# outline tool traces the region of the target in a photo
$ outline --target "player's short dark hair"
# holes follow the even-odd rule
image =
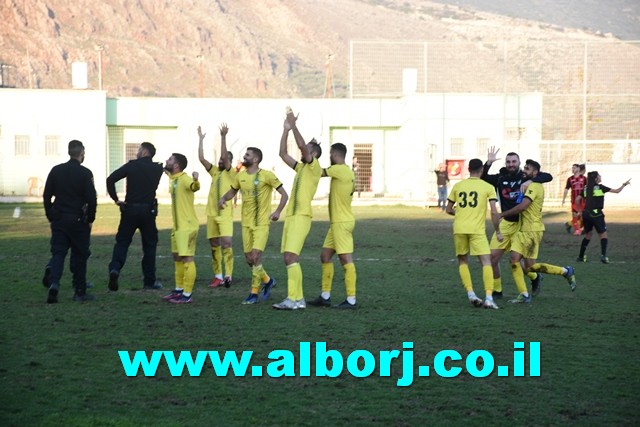
[[[507,158],[509,156],[514,156],[518,158],[519,159],[520,159],[518,154],[514,152],[510,152],[506,154]]]
[[[176,153],[172,153],[172,156],[175,158],[179,165],[181,170],[185,170],[187,166],[188,162],[186,156],[182,155],[184,154]]]
[[[343,144],[338,142],[331,145],[331,150],[337,151],[339,153],[344,157],[346,158],[347,151],[347,147]]]
[[[475,172],[483,168],[483,163],[480,159],[476,158],[469,160],[468,166],[468,170],[471,172]]]
[[[84,149],[85,148],[82,142],[78,140],[71,140],[68,144],[68,153],[70,157],[75,157],[73,158],[80,156],[80,155]]]
[[[156,150],[153,144],[149,142],[143,142],[142,144],[141,142],[141,147],[148,151],[149,154],[152,159],[155,156],[156,152]]]
[[[531,159],[527,159],[525,163],[525,165],[527,165],[539,172],[541,168],[540,164],[537,162]]]
[[[314,150],[317,154],[316,158],[318,159],[321,157],[322,153],[322,149],[319,142],[314,138],[312,138],[310,142],[309,140],[309,144],[311,145],[311,151],[314,152]]]
[[[233,160],[233,155],[231,151],[229,151],[227,152],[228,160],[231,163]]]
[[[586,171],[586,164],[582,163],[584,164],[580,164],[579,166],[579,170],[582,172]]]
[[[262,162],[263,156],[262,152],[259,148],[255,147],[247,147],[247,151],[252,151],[258,158],[258,163]]]

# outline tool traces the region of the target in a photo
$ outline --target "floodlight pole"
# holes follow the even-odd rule
[[[104,46],[102,45],[95,45],[94,48],[98,53],[98,89],[101,90],[103,89],[102,76],[103,72],[102,67],[102,53],[104,50]]]

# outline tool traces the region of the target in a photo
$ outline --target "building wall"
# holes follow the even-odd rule
[[[501,154],[516,150],[523,157],[539,158],[542,101],[540,94],[526,94],[508,97],[490,94],[447,94],[411,95],[394,99],[208,99],[144,98],[107,98],[101,91],[47,90],[6,90],[0,91],[1,160],[2,164],[0,192],[5,195],[28,195],[28,177],[37,176],[44,180],[53,165],[67,160],[66,143],[71,139],[81,139],[87,147],[86,165],[94,172],[98,194],[106,196],[105,179],[109,173],[126,161],[125,145],[149,141],[157,146],[156,161],[164,162],[174,151],[185,154],[189,160],[188,171],[199,170],[205,190],[210,180],[197,158],[197,128],[199,124],[207,134],[205,141],[205,157],[215,163],[219,154],[219,124],[226,121],[230,129],[227,139],[228,148],[234,155],[234,162],[241,158],[248,146],[260,147],[264,153],[263,168],[275,171],[287,189],[291,188],[294,174],[277,156],[286,105],[290,105],[299,116],[299,129],[306,139],[317,138],[324,150],[320,163],[329,166],[329,147],[332,142],[341,142],[347,145],[350,164],[355,146],[370,146],[372,159],[369,191],[376,195],[394,196],[427,202],[436,196],[434,171],[439,163],[451,158],[469,159],[475,157],[485,159],[487,145],[501,146]],[[32,149],[28,156],[16,156],[14,148],[15,135],[30,135]],[[45,155],[44,143],[45,135],[60,135],[60,149],[57,155]],[[316,198],[325,198],[330,188],[327,180],[322,180]],[[517,140],[505,140],[506,128],[521,129]],[[165,176],[160,184],[159,195],[165,195],[168,183]],[[453,152],[451,143],[455,138],[459,152]],[[206,190],[199,193],[200,201],[206,198]],[[293,137],[288,145],[294,150]]]

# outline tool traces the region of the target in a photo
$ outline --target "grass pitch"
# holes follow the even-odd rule
[[[267,271],[279,280],[270,302],[248,307],[239,304],[249,291],[250,272],[242,257],[239,224],[235,223],[235,283],[230,289],[207,289],[211,274],[210,250],[201,227],[197,257],[198,278],[191,306],[174,306],[161,300],[162,291],[142,291],[140,238],[136,235],[116,293],[107,291],[107,270],[119,218],[115,205],[100,205],[94,227],[88,273],[97,302],[73,303],[68,258],[58,304],[48,305],[40,276],[49,257],[49,229],[41,205],[21,205],[20,218],[13,218],[15,205],[0,205],[0,270],[4,298],[0,303],[0,424],[52,426],[229,425],[430,425],[437,424],[512,425],[636,425],[640,384],[636,359],[640,351],[637,278],[640,229],[637,210],[608,211],[611,265],[600,264],[598,238],[589,246],[587,264],[575,264],[581,239],[563,231],[568,212],[548,212],[540,261],[577,267],[578,289],[573,294],[563,278],[546,275],[541,294],[528,306],[509,306],[505,300],[517,294],[506,259],[502,263],[506,299],[497,300],[501,310],[473,309],[459,281],[451,235],[451,218],[439,211],[404,207],[356,207],[356,263],[358,275],[358,311],[313,308],[292,312],[273,311],[270,304],[286,297],[286,270],[279,250],[283,221],[273,224],[264,262]],[[373,352],[402,348],[402,342],[413,341],[415,365],[431,364],[437,351],[452,348],[464,356],[477,349],[488,350],[500,364],[513,359],[513,341],[541,342],[541,375],[537,377],[498,377],[495,371],[488,378],[476,378],[464,372],[455,378],[417,377],[409,388],[396,386],[403,365],[394,363],[390,377],[380,377],[377,370],[368,378],[356,378],[345,372],[337,378],[301,377],[216,377],[209,366],[199,377],[173,377],[163,365],[154,377],[126,377],[116,351],[189,350],[254,350],[254,361],[265,364],[270,350],[285,349],[297,354],[300,341],[321,341],[345,355],[359,348]],[[301,258],[307,300],[318,296],[320,289],[319,252],[328,226],[326,208],[316,208],[312,229]],[[168,291],[172,287],[173,269],[169,246],[170,210],[163,205],[159,218],[158,275]],[[332,299],[337,303],[344,299],[343,272],[337,262]],[[473,259],[472,270],[476,292],[483,296],[479,263]],[[204,207],[198,206],[198,214],[204,219]]]

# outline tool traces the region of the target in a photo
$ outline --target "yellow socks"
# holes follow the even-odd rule
[[[528,291],[524,279],[524,273],[521,266],[519,262],[511,264],[512,274],[518,290],[520,293],[528,295]]]
[[[356,297],[356,283],[357,277],[355,265],[356,264],[350,263],[343,265],[344,275],[345,275],[345,279],[346,297]]]
[[[293,301],[297,301],[303,298],[303,278],[302,271],[301,267],[299,263],[294,263],[287,266],[288,282],[288,298]]]
[[[222,250],[220,246],[211,246],[212,256],[212,260],[213,272],[215,276],[220,277],[222,276]]]
[[[196,278],[196,266],[195,262],[191,261],[192,262],[187,262],[183,263],[183,267],[184,277],[183,281],[184,287],[184,292],[187,296],[191,294],[193,290]]]
[[[491,296],[494,290],[493,285],[494,280],[493,275],[493,270],[491,266],[492,265],[482,266],[483,285],[484,285],[485,292],[487,296]]]
[[[502,286],[501,277],[497,277],[499,278],[493,278],[493,291],[496,292],[502,292]]]
[[[233,248],[229,247],[230,248],[226,248],[222,249],[222,253],[224,261],[225,271],[225,276],[233,277],[234,260],[233,253]]]
[[[459,267],[459,273],[462,283],[464,287],[467,292],[473,292],[473,288],[471,276],[469,268],[467,264],[460,264]]]
[[[175,288],[178,289],[183,289],[184,283],[184,263],[180,261],[176,261],[175,263],[174,261],[175,269]]]
[[[563,267],[559,266],[552,265],[544,263],[535,263],[534,265],[530,267],[530,271],[541,272],[554,275],[563,275]]]
[[[322,287],[322,292],[331,292],[334,273],[334,266],[333,261],[329,263],[322,263],[322,277],[321,281]]]

